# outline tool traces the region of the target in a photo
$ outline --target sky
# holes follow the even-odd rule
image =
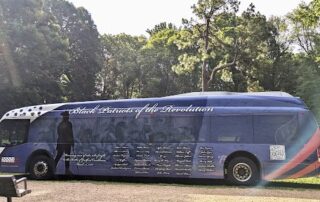
[[[156,25],[162,22],[170,22],[179,27],[182,24],[180,19],[184,18],[189,19],[193,16],[191,6],[197,2],[197,0],[67,0],[72,3],[77,7],[85,7],[90,12],[93,19],[97,26],[98,30],[101,34],[115,34],[124,33],[132,35],[147,35],[146,30],[152,28]],[[240,10],[245,10],[251,2],[256,6],[256,10],[269,17],[270,15],[282,16],[295,9],[302,0],[240,0]],[[312,0],[305,0],[304,2],[308,3]]]

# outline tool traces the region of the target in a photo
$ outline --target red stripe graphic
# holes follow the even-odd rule
[[[293,168],[297,165],[301,163],[309,156],[314,152],[315,152],[320,145],[320,129],[318,128],[315,133],[312,137],[300,152],[293,157],[290,161],[275,171],[269,174],[264,177],[266,180],[270,180],[275,179],[282,175]]]
[[[319,168],[320,162],[319,164],[318,160],[316,161],[300,171],[290,176],[289,178],[297,178],[302,177],[310,173],[316,169]]]

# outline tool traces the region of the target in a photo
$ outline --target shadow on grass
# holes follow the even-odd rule
[[[320,184],[312,184],[304,183],[288,182],[266,182],[266,184],[262,186],[265,186],[263,187],[280,188],[288,188],[309,189],[313,189],[320,190]]]
[[[192,186],[217,188],[226,187],[240,187],[233,185],[229,185],[225,180],[217,179],[193,179],[171,178],[162,178],[130,177],[112,177],[90,176],[58,176],[55,180],[62,181],[68,180],[73,181],[89,181],[92,183],[102,184],[105,183],[121,183],[156,184],[160,184],[158,183],[177,186]],[[296,189],[313,189],[320,190],[320,184],[297,183],[295,182],[269,182],[263,181],[256,186],[241,186],[243,188],[280,188],[289,189],[293,188]]]
[[[157,184],[161,183],[171,185],[190,185],[215,186],[220,186],[227,185],[224,180],[201,179],[194,179],[172,178],[168,178],[146,177],[116,177],[94,176],[57,176],[56,180],[61,181],[67,180],[76,181],[89,181],[93,183],[122,183],[149,184]]]

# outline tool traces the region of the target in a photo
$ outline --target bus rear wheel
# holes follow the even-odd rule
[[[246,157],[237,157],[232,159],[229,163],[227,167],[227,180],[230,184],[237,185],[255,185],[259,182],[260,178],[260,176],[258,168],[256,164],[250,159]]]
[[[51,179],[53,176],[53,164],[51,160],[51,159],[46,156],[42,155],[38,156],[36,156],[31,159],[29,166],[29,171],[31,179],[42,180]]]

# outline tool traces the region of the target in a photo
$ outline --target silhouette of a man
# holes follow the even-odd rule
[[[74,142],[72,124],[69,120],[69,111],[65,111],[61,113],[62,119],[62,120],[59,124],[57,130],[58,136],[56,150],[57,150],[57,154],[55,158],[55,166],[56,168],[59,161],[63,154],[65,154],[65,174],[73,174],[70,170],[70,160],[71,148],[74,147]]]

